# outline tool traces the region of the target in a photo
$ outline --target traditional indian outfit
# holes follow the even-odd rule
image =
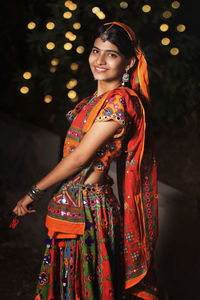
[[[68,112],[67,117],[72,123],[68,130],[64,145],[63,157],[65,157],[77,148],[81,140],[95,122],[102,122],[113,120],[121,125],[116,132],[106,143],[99,148],[94,156],[82,170],[63,183],[59,189],[53,196],[49,203],[46,221],[49,237],[46,242],[46,248],[38,281],[36,296],[35,300],[43,299],[70,300],[76,299],[93,300],[107,300],[122,299],[126,291],[130,294],[146,300],[157,300],[157,290],[155,280],[153,264],[153,254],[157,237],[157,198],[156,165],[148,119],[149,110],[145,108],[144,100],[149,100],[148,93],[148,82],[146,62],[142,53],[138,51],[138,61],[131,79],[132,89],[125,87],[120,87],[98,96],[94,94],[81,101],[72,111]],[[112,188],[113,180],[107,175],[112,160],[118,160],[118,176],[119,202],[114,194]],[[87,184],[83,183],[92,171],[104,173],[105,184]]]

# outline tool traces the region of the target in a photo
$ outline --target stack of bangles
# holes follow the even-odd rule
[[[37,201],[41,199],[44,195],[46,191],[45,190],[41,190],[35,185],[33,185],[27,194],[32,200]]]

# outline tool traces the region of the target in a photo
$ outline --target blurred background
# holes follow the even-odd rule
[[[55,165],[61,157],[63,142],[68,126],[65,116],[66,112],[71,109],[82,99],[95,91],[96,85],[88,67],[88,58],[93,42],[93,36],[98,26],[107,21],[121,21],[132,27],[139,38],[148,63],[152,104],[152,126],[154,134],[158,165],[159,192],[160,234],[156,254],[157,271],[161,300],[183,300],[198,299],[197,289],[198,285],[200,256],[197,251],[200,244],[198,230],[200,214],[200,158],[200,91],[200,53],[199,12],[196,1],[150,0],[109,0],[78,0],[69,1],[59,0],[27,0],[15,1],[11,0],[1,6],[1,45],[0,49],[1,61],[0,75],[1,89],[0,112],[0,131],[1,135],[0,152],[0,189],[1,250],[0,257],[2,282],[0,286],[3,299],[33,299],[36,279],[40,266],[46,233],[44,226],[45,210],[53,189],[49,191],[42,204],[38,205],[38,215],[25,216],[17,229],[13,231],[8,229],[8,215],[17,201],[29,188]]]

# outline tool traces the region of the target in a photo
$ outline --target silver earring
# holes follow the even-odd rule
[[[127,71],[128,70],[126,70],[122,77],[122,86],[126,86],[125,85],[129,80],[129,75]]]

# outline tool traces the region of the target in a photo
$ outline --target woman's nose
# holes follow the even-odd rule
[[[98,55],[97,62],[99,65],[102,65],[106,63],[105,56],[103,53],[101,53]]]

